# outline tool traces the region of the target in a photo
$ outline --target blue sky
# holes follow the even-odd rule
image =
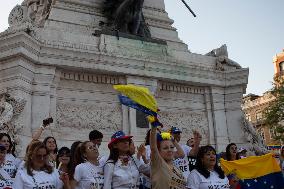
[[[271,1],[265,0],[185,0],[198,16],[195,19],[184,6],[180,0],[165,0],[166,10],[171,18],[175,21],[174,25],[177,29],[180,37],[188,46],[191,52],[195,53],[204,54],[215,48],[219,47],[223,44],[227,44],[229,57],[240,64],[244,67],[250,67],[249,81],[247,89],[247,93],[252,93],[261,94],[271,88],[271,84],[273,76],[273,70],[272,57],[277,53],[281,52],[284,47],[284,0],[275,0]],[[20,4],[23,0],[6,0],[1,2],[0,13],[0,31],[4,31],[8,26],[7,20],[10,11],[16,4]]]

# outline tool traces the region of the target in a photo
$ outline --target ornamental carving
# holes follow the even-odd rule
[[[46,19],[48,18],[51,8],[52,4],[56,1],[50,0],[25,0],[22,4],[23,7],[26,7],[27,11],[27,18],[31,21],[37,26],[39,27],[43,27],[44,24]]]
[[[263,154],[267,153],[267,150],[263,140],[260,135],[258,135],[256,131],[250,122],[245,118],[244,113],[242,117],[243,121],[243,129],[245,137],[248,143],[249,143],[248,148],[249,148],[248,150],[253,152],[257,154]]]
[[[200,133],[203,137],[202,141],[203,143],[207,143],[209,142],[207,137],[204,137],[209,135],[209,128],[208,121],[206,115],[202,112],[198,113],[187,111],[189,110],[183,109],[185,110],[181,110],[161,111],[160,116],[160,120],[166,128],[168,128],[173,127],[171,126],[177,127],[182,130],[183,136],[184,137],[188,139],[188,138],[193,136],[193,131],[196,130],[200,132]]]
[[[56,112],[57,111],[56,115],[57,119],[57,127],[62,128],[67,127],[69,128],[90,130],[95,129],[102,131],[103,133],[107,133],[111,132],[116,131],[122,128],[122,112],[120,104],[104,104],[86,105],[82,105],[70,104],[58,103]]]
[[[236,62],[228,58],[228,53],[226,43],[219,48],[214,49],[205,55],[210,56],[216,57],[216,70],[223,71],[227,70],[226,69],[226,66],[233,67],[235,67],[237,69],[241,69],[242,67]]]
[[[8,90],[3,90],[5,91],[0,92],[0,129],[1,131],[10,135],[12,139],[15,144],[16,145],[20,144],[20,139],[18,135],[22,132],[23,126],[23,125],[18,122],[17,119],[19,115],[20,115],[24,108],[26,103],[26,100],[12,97],[7,91]],[[21,146],[17,146],[16,152],[20,152],[21,150]]]
[[[22,6],[18,5],[16,6],[12,9],[12,10],[9,15],[8,22],[10,26],[13,25],[17,25],[22,23],[24,19],[24,10]]]

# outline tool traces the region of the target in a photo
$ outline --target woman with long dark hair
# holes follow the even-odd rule
[[[13,181],[9,174],[4,170],[3,166],[5,162],[6,151],[6,147],[4,145],[0,144],[0,188],[8,189],[12,189],[12,187]]]
[[[11,178],[14,178],[16,174],[17,170],[19,167],[21,163],[21,160],[15,157],[12,150],[13,148],[13,144],[11,138],[8,134],[4,133],[0,133],[0,144],[1,144],[6,147],[6,152],[5,161],[3,165],[3,169],[9,174]]]
[[[109,158],[104,167],[104,189],[118,189],[127,188],[138,189],[140,184],[139,175],[140,172],[147,173],[146,167],[142,165],[137,161],[130,155],[130,148],[131,140],[132,136],[125,135],[123,131],[118,131],[112,135],[111,140],[108,145],[110,152]]]
[[[222,170],[218,165],[216,159],[216,153],[215,149],[211,146],[201,146],[199,150],[197,157],[196,166],[194,170],[189,174],[187,182],[187,187],[190,189],[202,189],[215,188],[230,189],[229,181]]]
[[[47,147],[48,155],[48,160],[51,166],[52,166],[55,168],[59,165],[56,165],[57,152],[58,150],[57,143],[55,138],[51,136],[49,136],[45,138],[43,142],[46,147]],[[44,130],[52,123],[53,123],[53,119],[51,116],[50,118],[44,119],[41,126],[33,133],[32,139],[35,140],[39,140]]]
[[[234,161],[240,159],[239,155],[238,154],[238,149],[236,144],[235,143],[231,143],[227,145],[225,155],[225,159],[228,161]],[[228,175],[229,182],[231,186],[231,188],[234,188],[239,189],[240,187],[239,182],[235,174],[232,174]]]
[[[226,150],[226,157],[225,157],[227,161],[233,161],[239,159],[239,157],[237,155],[238,149],[236,144],[235,143],[231,143],[227,145]]]
[[[18,171],[15,180],[13,184],[13,188],[18,189],[34,189],[44,188],[63,189],[61,188],[67,189],[71,189],[67,173],[59,175],[58,171],[53,168],[47,161],[48,155],[47,149],[43,142],[39,141],[33,141],[29,146],[25,161],[24,168]]]
[[[63,147],[59,149],[58,154],[56,159],[56,163],[57,167],[56,168],[61,172],[69,173],[70,172],[72,163],[71,164],[70,157],[71,156],[70,149],[67,147]]]

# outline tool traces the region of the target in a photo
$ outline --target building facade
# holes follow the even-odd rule
[[[246,95],[243,99],[243,103],[242,108],[245,113],[246,118],[253,126],[261,136],[265,142],[266,146],[272,146],[279,145],[279,143],[272,139],[275,134],[272,129],[266,126],[263,118],[265,109],[275,100],[275,97],[268,91],[261,96],[256,95],[254,94],[250,94]],[[274,75],[275,77],[281,75],[283,75],[284,71],[284,50],[280,53],[274,56],[273,60],[274,68]]]

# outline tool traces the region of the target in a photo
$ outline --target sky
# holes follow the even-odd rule
[[[229,58],[239,63],[241,66],[250,70],[248,86],[246,92],[260,95],[272,87],[273,73],[274,73],[272,59],[274,55],[281,52],[284,47],[284,0],[272,0],[274,1],[263,0],[185,0],[198,17],[194,18],[190,12],[186,9],[181,0],[165,0],[166,11],[171,19],[175,22],[173,26],[177,29],[180,38],[184,43],[188,44],[189,50],[193,53],[204,54],[224,44],[228,47]],[[4,31],[8,26],[8,16],[13,7],[17,4],[21,4],[22,0],[3,0],[0,9],[0,32]]]

